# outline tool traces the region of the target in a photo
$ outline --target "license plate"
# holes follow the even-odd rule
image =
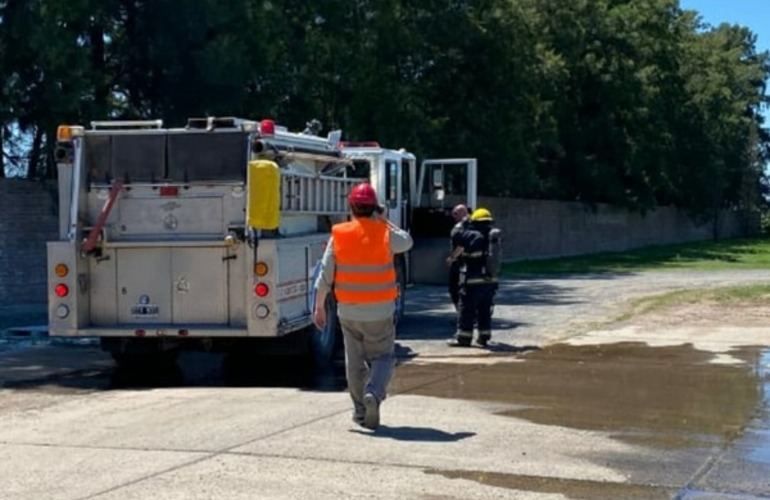
[[[131,307],[131,315],[134,317],[155,317],[159,315],[159,306],[155,305],[137,305]]]

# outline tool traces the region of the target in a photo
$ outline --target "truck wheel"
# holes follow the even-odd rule
[[[337,304],[332,292],[326,297],[325,307],[327,320],[324,329],[320,331],[316,326],[311,327],[311,351],[313,361],[317,367],[325,367],[330,365],[338,348],[342,342],[342,335],[337,312]]]
[[[155,342],[154,339],[131,339],[124,341],[119,338],[101,338],[101,346],[103,350],[109,352],[111,356],[117,365],[122,368],[138,368],[144,366],[169,366],[175,364],[179,353],[178,348],[168,347],[164,348],[159,342]]]

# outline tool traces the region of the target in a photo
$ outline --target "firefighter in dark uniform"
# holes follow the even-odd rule
[[[456,248],[455,244],[456,236],[467,226],[469,213],[467,206],[460,204],[453,208],[451,213],[455,223],[450,233],[450,257],[446,260],[449,266],[448,287],[450,297],[456,311],[458,311],[459,294],[460,282],[459,284],[460,272],[460,261],[452,256]]]
[[[468,347],[473,342],[474,326],[478,327],[477,344],[486,347],[491,338],[491,323],[494,298],[497,290],[500,260],[500,245],[501,235],[500,230],[494,227],[492,215],[487,209],[479,208],[473,212],[466,227],[455,235],[454,245],[456,249],[453,255],[460,262],[460,286],[458,307],[459,311],[456,334],[447,342],[452,346]]]

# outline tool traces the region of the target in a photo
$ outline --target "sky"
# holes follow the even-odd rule
[[[745,26],[757,35],[757,51],[770,50],[770,1],[766,0],[680,0],[680,5],[683,9],[696,11],[700,13],[704,21],[716,27],[723,22]]]
[[[682,9],[698,11],[706,23],[716,26],[724,22],[748,27],[757,37],[756,46],[757,52],[770,51],[770,0],[680,0],[680,5]],[[766,118],[765,127],[770,123],[770,109],[765,108],[763,113]]]

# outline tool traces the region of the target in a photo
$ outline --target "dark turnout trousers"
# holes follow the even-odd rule
[[[457,334],[458,337],[466,337],[470,340],[473,335],[474,326],[477,326],[481,335],[489,335],[491,331],[492,310],[495,293],[497,289],[497,283],[479,283],[477,284],[467,284],[461,287],[459,294],[459,310]]]

